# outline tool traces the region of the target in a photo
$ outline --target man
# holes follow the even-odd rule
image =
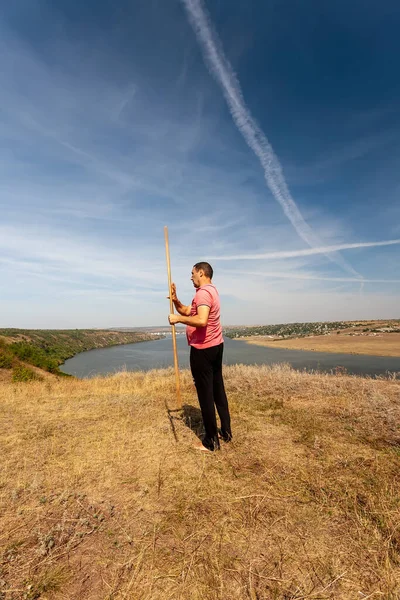
[[[192,269],[191,280],[196,290],[191,306],[184,306],[177,298],[175,284],[172,284],[172,299],[179,315],[169,314],[169,321],[171,325],[181,323],[187,326],[186,333],[190,350],[190,365],[202,414],[205,431],[205,436],[199,449],[206,451],[213,451],[219,449],[218,432],[224,441],[229,442],[232,438],[229,409],[222,375],[223,339],[220,318],[220,301],[218,291],[212,283],[213,270],[210,264],[206,262],[198,262]],[[217,429],[215,406],[220,417],[221,429]]]

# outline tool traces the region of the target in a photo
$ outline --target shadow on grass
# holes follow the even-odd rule
[[[199,439],[203,439],[202,438],[204,434],[204,429],[201,411],[199,407],[195,407],[191,405],[185,404],[182,408],[182,418],[183,422],[188,428],[192,430]]]
[[[200,408],[192,406],[193,405],[184,404],[181,409],[169,409],[167,404],[165,401],[165,405],[172,432],[176,442],[178,441],[177,430],[176,432],[175,421],[181,421],[187,427],[194,432],[197,437],[202,440],[204,433],[204,429],[201,411]]]

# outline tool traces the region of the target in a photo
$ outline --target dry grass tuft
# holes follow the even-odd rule
[[[189,372],[182,372],[183,418],[165,408],[174,409],[174,380],[172,370],[122,374],[90,380],[49,379],[25,384],[3,383],[0,387],[1,450],[0,491],[0,598],[4,600],[33,599],[225,600],[238,599],[295,600],[378,598],[393,600],[400,598],[400,431],[400,382],[300,373],[285,367],[226,367],[225,374],[233,421],[234,441],[213,455],[198,454],[191,446],[202,425]]]

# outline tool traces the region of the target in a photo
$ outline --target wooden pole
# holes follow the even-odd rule
[[[182,403],[180,387],[179,368],[177,351],[176,332],[175,325],[171,325],[172,333],[173,348],[174,360],[175,376],[176,384],[176,393],[178,405],[178,409],[182,409]],[[168,280],[169,293],[170,307],[170,313],[174,313],[174,307],[172,299],[172,284],[171,273],[170,258],[169,245],[168,228],[166,225],[164,228],[166,255],[167,264]]]

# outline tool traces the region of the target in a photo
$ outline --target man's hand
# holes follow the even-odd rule
[[[171,297],[173,302],[176,302],[178,300],[176,292],[176,287],[175,283],[172,283],[171,285]],[[170,296],[167,296],[168,300],[170,297]]]
[[[170,325],[174,325],[178,323],[179,323],[179,317],[177,315],[173,314],[169,314],[169,317],[168,317]]]
[[[191,312],[191,306],[186,306],[184,305],[178,300],[176,292],[176,287],[175,283],[171,283],[171,295],[171,299],[179,315],[185,316],[189,316]],[[167,296],[169,300],[170,296]]]

